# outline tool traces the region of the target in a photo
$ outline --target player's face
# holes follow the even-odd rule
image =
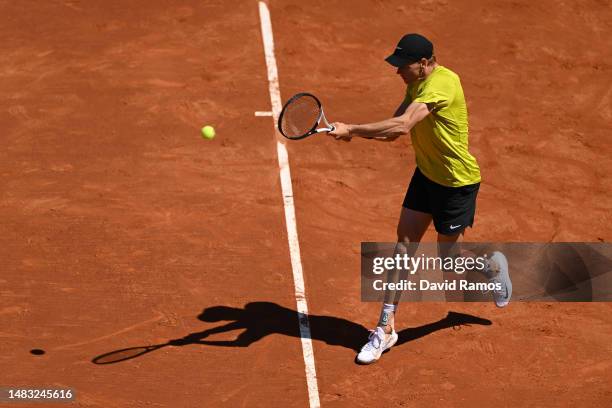
[[[413,63],[405,65],[397,69],[397,74],[399,74],[407,85],[416,81],[421,78],[422,72],[422,65],[420,61],[418,61]]]

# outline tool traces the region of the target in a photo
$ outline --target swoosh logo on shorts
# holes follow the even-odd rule
[[[451,225],[450,224],[450,229],[453,230],[460,227],[462,225],[460,224],[455,226]]]

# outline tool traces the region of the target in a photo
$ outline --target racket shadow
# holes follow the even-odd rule
[[[168,345],[168,343],[163,344],[147,346],[139,346],[122,349],[109,352],[96,357],[91,361],[95,364],[101,365],[108,364],[116,363],[132,359],[143,355]]]
[[[224,306],[214,306],[205,309],[197,318],[204,322],[230,322],[203,331],[191,333],[179,339],[174,339],[162,344],[134,347],[117,350],[102,354],[90,360],[95,364],[112,364],[143,356],[161,348],[169,346],[202,345],[221,347],[247,347],[268,335],[277,334],[301,338],[296,311],[270,302],[251,302],[240,308]],[[370,330],[359,324],[339,317],[319,315],[308,315],[309,323],[312,339],[330,345],[342,347],[358,352],[367,340]],[[454,312],[450,312],[445,318],[429,324],[400,331],[398,345],[420,338],[438,330],[469,324],[490,325],[492,321],[474,316]],[[208,336],[237,330],[241,332],[232,340],[207,340]]]

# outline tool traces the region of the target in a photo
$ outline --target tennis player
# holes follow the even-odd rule
[[[446,251],[458,244],[466,229],[473,225],[477,196],[481,179],[478,163],[468,150],[468,112],[459,76],[449,69],[437,63],[432,43],[420,34],[407,34],[401,38],[393,54],[386,58],[387,62],[396,68],[407,87],[405,97],[392,118],[375,123],[357,124],[333,123],[335,130],[329,134],[339,140],[350,141],[354,135],[388,142],[410,133],[416,159],[416,167],[405,196],[398,225],[396,253],[413,254],[432,220],[438,235],[440,252]],[[356,359],[361,363],[371,363],[379,359],[383,352],[394,345],[398,337],[394,327],[394,319],[401,292],[392,294],[387,291],[378,323]],[[507,261],[503,254],[496,252],[491,256],[485,273],[491,282],[500,283],[501,290],[493,291],[493,298],[498,307],[505,307],[510,300],[512,287],[508,272]]]

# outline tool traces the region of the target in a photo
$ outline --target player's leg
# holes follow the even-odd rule
[[[475,258],[477,254],[461,249],[461,242],[467,228],[473,226],[479,184],[469,185],[455,188],[441,186],[431,182],[427,185],[431,191],[431,196],[436,198],[432,201],[432,212],[433,220],[438,236],[438,249],[440,257],[470,257]],[[512,284],[509,276],[507,260],[502,253],[495,251],[488,260],[486,270],[477,272],[484,273],[487,279],[496,284],[500,288],[493,291],[493,297],[497,307],[502,307],[508,304],[512,291]],[[446,299],[452,301],[463,301],[463,293],[456,291],[446,291]],[[465,273],[467,271],[444,271],[447,280],[456,280],[462,278],[457,272]]]
[[[377,361],[385,350],[389,349],[396,343],[398,336],[394,328],[395,315],[402,291],[387,290],[376,327],[370,334],[368,341],[361,350],[357,357],[357,361],[363,364],[368,364]],[[416,250],[421,239],[431,222],[431,214],[418,211],[403,207],[401,213],[397,231],[398,237],[394,255],[405,255],[412,256]],[[407,271],[390,270],[385,278],[387,282],[398,282],[406,277]]]
[[[397,229],[397,242],[394,254],[402,256],[406,255],[410,257],[414,255],[422,238],[430,224],[432,219],[432,215],[428,213],[411,209],[410,208],[402,207]],[[395,313],[403,291],[386,290],[378,325],[384,328],[385,333],[391,333],[394,329],[394,323]],[[404,270],[392,270],[387,273],[387,282],[398,282],[406,278],[408,272]]]
[[[394,255],[407,256],[411,257],[415,253],[422,238],[432,221],[431,206],[426,183],[426,179],[417,167],[414,172],[404,199],[397,228],[397,242]],[[386,290],[377,328],[381,326],[386,334],[393,333],[395,314],[403,291],[396,291]],[[387,282],[398,282],[407,277],[408,271],[390,270],[387,275]]]
[[[476,273],[483,274],[490,282],[496,284],[497,288],[492,291],[494,301],[497,307],[505,307],[509,303],[512,292],[512,283],[509,275],[508,262],[504,254],[499,251],[494,251],[487,260],[485,269],[478,269],[475,265],[471,270],[463,267],[460,274],[456,271],[450,270],[445,272],[445,279],[449,281],[467,278],[468,280],[473,279],[467,274]],[[461,242],[463,239],[465,231],[460,234],[447,235],[443,234],[438,234],[438,248],[439,256],[443,258],[450,257],[476,258],[480,256],[461,247]],[[456,290],[454,291],[446,291],[446,301],[464,301],[464,294],[460,291]]]
[[[446,234],[438,233],[437,239],[438,245],[438,256],[443,259],[452,258],[459,256],[463,256],[461,245],[465,230],[458,233]],[[455,290],[447,290],[445,293],[446,301],[453,301],[457,302],[465,300],[461,291]],[[451,268],[450,270],[443,270],[444,279],[450,282],[460,280],[462,276],[454,272]]]
[[[429,203],[422,176],[416,168],[403,203],[397,230],[397,242],[394,256],[398,254],[412,256],[416,250],[420,241],[431,222],[432,218],[429,212]],[[401,291],[386,291],[379,319],[375,329],[371,333],[368,343],[363,347],[357,357],[357,361],[364,364],[369,364],[379,359],[383,352],[394,345],[397,340],[398,336],[394,329],[394,318],[401,295]],[[398,282],[407,271],[392,270],[387,273],[387,282]]]

